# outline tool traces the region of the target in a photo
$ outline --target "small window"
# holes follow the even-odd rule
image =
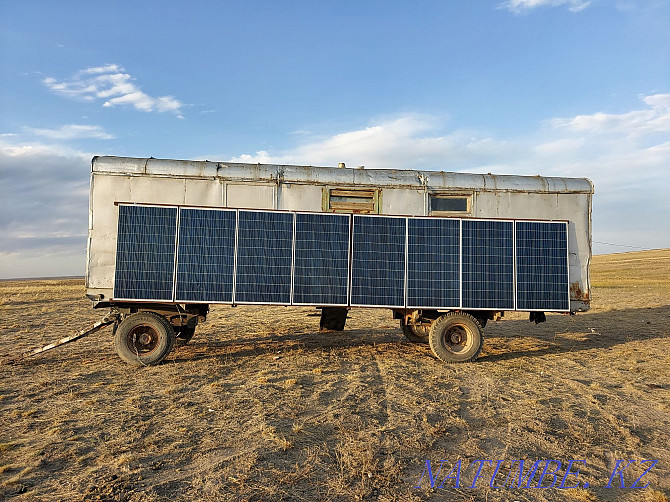
[[[430,196],[430,214],[439,213],[470,213],[470,196],[462,195],[451,195],[435,194]]]
[[[377,213],[378,203],[378,190],[372,189],[337,189],[333,188],[324,190],[325,200],[324,209],[331,212]]]

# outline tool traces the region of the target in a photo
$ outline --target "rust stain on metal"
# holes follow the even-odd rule
[[[589,291],[584,291],[582,290],[579,282],[574,282],[570,284],[570,298],[573,300],[590,301],[590,296]]]

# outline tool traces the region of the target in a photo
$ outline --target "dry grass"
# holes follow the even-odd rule
[[[427,347],[405,342],[388,310],[353,309],[346,332],[319,334],[312,308],[216,307],[191,344],[174,352],[162,366],[137,369],[123,364],[113,352],[109,329],[19,364],[0,364],[0,499],[27,500],[444,500],[631,500],[666,501],[670,489],[670,329],[670,250],[594,257],[594,310],[573,317],[554,315],[537,327],[519,313],[487,326],[485,349],[478,363],[449,366],[436,361]],[[0,282],[0,355],[15,354],[65,336],[102,317],[85,299],[81,280]],[[490,489],[485,478],[471,490],[472,469],[463,471],[462,488],[415,489],[426,460],[469,463],[475,459],[586,459],[579,478],[591,486],[572,490]],[[643,490],[604,489],[616,459],[651,459],[660,461],[645,478],[650,487]],[[624,475],[628,485],[643,471],[634,466]]]

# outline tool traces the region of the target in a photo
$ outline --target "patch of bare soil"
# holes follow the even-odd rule
[[[487,326],[484,351],[476,363],[444,365],[426,347],[405,341],[389,310],[352,309],[345,332],[320,334],[314,308],[216,306],[191,343],[174,351],[162,365],[138,369],[128,366],[114,354],[110,328],[66,346],[16,364],[0,363],[0,499],[145,501],[190,500],[550,500],[625,500],[668,501],[670,486],[670,250],[594,257],[592,311],[574,316],[549,315],[546,324],[529,324],[526,314],[511,314]],[[85,298],[81,280],[0,282],[0,357],[14,355],[71,334],[103,317]],[[525,474],[537,460],[558,459],[561,465],[554,488],[535,488],[545,464],[540,462],[530,487],[518,488],[518,462],[504,488],[491,488],[489,484],[498,460],[503,460],[493,484],[499,487],[521,458]],[[605,488],[618,460],[636,460],[622,472],[626,488],[650,465],[646,459],[659,460],[639,482],[644,489],[621,488],[619,475]],[[580,488],[558,489],[570,460],[577,460],[564,485],[580,484]],[[470,489],[479,464],[474,460],[486,460],[474,487]],[[426,466],[429,459],[434,482],[432,490]],[[553,478],[547,473],[542,486],[549,486]],[[457,488],[458,460],[463,468]]]

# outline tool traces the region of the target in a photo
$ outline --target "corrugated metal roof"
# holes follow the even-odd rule
[[[259,180],[268,181],[280,179],[286,183],[313,183],[323,185],[366,185],[380,187],[425,187],[436,190],[453,190],[508,191],[561,193],[593,193],[593,184],[588,178],[573,178],[459,173],[453,172],[380,169],[370,169],[240,163],[101,156],[92,158],[92,172],[98,172],[137,175],[147,175],[204,178],[219,178],[229,180]]]

